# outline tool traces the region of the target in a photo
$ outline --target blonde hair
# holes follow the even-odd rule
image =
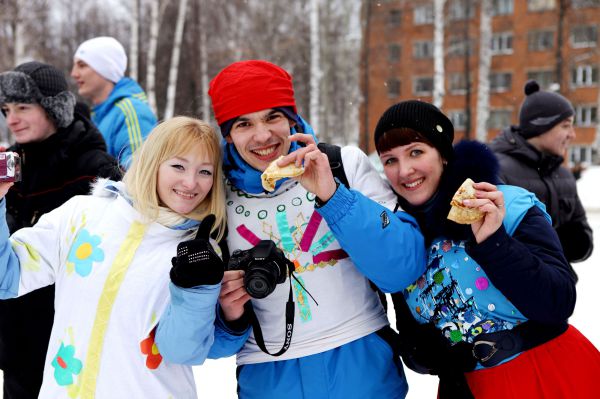
[[[209,214],[215,214],[216,220],[210,233],[217,232],[217,241],[223,237],[226,224],[226,215],[224,181],[222,169],[222,152],[220,144],[220,138],[209,124],[201,120],[183,116],[177,116],[162,122],[155,127],[142,145],[133,155],[133,162],[123,178],[128,192],[132,197],[134,208],[150,220],[157,220],[161,204],[157,189],[158,171],[161,164],[171,158],[183,155],[198,144],[212,161],[214,170],[213,177],[213,185],[210,192],[193,212],[181,216],[195,220],[201,220]]]

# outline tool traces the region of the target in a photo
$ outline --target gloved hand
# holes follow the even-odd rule
[[[195,239],[182,242],[177,246],[177,256],[172,258],[172,268],[170,272],[171,281],[176,285],[183,288],[189,288],[201,285],[213,285],[221,282],[223,277],[225,264],[214,251],[209,241],[210,232],[211,228],[215,221],[215,216],[211,214],[205,217],[200,225]]]

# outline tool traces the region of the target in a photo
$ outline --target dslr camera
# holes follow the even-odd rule
[[[251,297],[258,299],[264,298],[272,293],[275,289],[277,284],[280,284],[286,281],[288,270],[293,272],[293,263],[287,259],[283,253],[275,244],[272,240],[262,240],[254,247],[247,250],[235,250],[232,254],[227,266],[226,270],[245,270],[244,283],[246,290]]]

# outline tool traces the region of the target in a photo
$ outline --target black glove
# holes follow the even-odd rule
[[[170,272],[171,281],[176,285],[183,288],[189,288],[201,285],[213,285],[221,282],[224,274],[224,263],[215,252],[209,241],[210,230],[215,220],[215,216],[211,214],[204,218],[199,227],[195,239],[182,242],[177,246],[177,256],[172,258],[172,268]]]

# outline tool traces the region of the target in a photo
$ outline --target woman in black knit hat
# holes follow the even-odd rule
[[[534,193],[545,205],[569,262],[580,262],[589,258],[593,249],[593,232],[587,220],[586,214],[577,192],[576,181],[572,173],[563,166],[564,156],[568,146],[575,137],[574,120],[574,110],[570,102],[560,94],[541,90],[537,82],[529,80],[524,87],[525,97],[520,109],[518,126],[510,126],[495,138],[490,146],[499,159],[501,169],[500,177],[505,183],[522,187]]]
[[[38,62],[28,62],[18,66],[13,70],[0,74],[0,107],[16,143],[6,151],[18,152],[22,161],[22,179],[13,186],[6,196],[7,206],[7,222],[11,233],[21,228],[33,226],[42,215],[58,207],[75,195],[88,194],[91,183],[97,176],[120,180],[121,172],[115,159],[107,154],[104,140],[90,120],[75,111],[75,96],[68,91],[68,85],[64,74],[52,66]],[[37,398],[41,384],[45,357],[54,315],[54,284],[19,298],[0,301],[0,366],[4,371],[4,399]]]
[[[567,261],[544,207],[533,194],[519,187],[502,185],[498,179],[498,163],[492,152],[483,144],[476,142],[462,142],[453,147],[453,127],[449,119],[433,105],[418,101],[405,101],[391,107],[383,114],[376,127],[374,141],[386,174],[403,209],[416,218],[424,234],[429,258],[426,272],[402,293],[393,294],[402,355],[406,364],[418,372],[436,374],[440,377],[439,398],[597,398],[596,378],[600,373],[600,353],[584,336],[567,322],[575,306],[575,276]],[[455,192],[467,178],[474,180],[475,198],[463,201],[462,207],[478,209],[483,215],[470,224],[458,224],[447,219]]]

